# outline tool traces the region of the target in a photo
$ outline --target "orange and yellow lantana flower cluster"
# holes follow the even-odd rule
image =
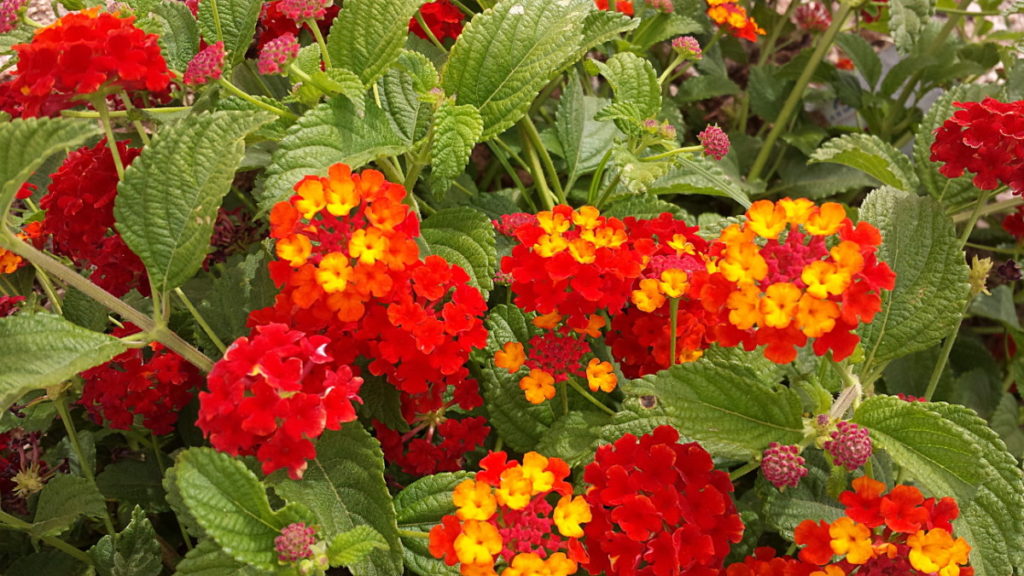
[[[573,496],[572,486],[564,480],[571,470],[562,459],[546,457],[536,452],[525,453],[522,463],[507,460],[505,452],[493,452],[479,462],[482,469],[473,479],[463,480],[453,491],[454,514],[444,516],[441,523],[432,529],[429,536],[429,552],[450,566],[459,564],[463,576],[497,576],[524,576],[542,574],[552,576],[567,576],[577,571],[578,563],[588,559],[578,539],[584,535],[582,525],[591,520],[590,508],[583,496]],[[553,508],[548,501],[548,495],[558,493],[561,497]]]
[[[738,4],[736,0],[708,0],[708,6],[707,15],[718,24],[726,26],[729,33],[738,38],[745,39],[752,42],[757,40],[757,36],[766,34],[765,30],[759,27],[756,21],[748,15],[746,9]]]

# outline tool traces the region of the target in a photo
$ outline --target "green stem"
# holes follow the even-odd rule
[[[175,294],[186,308],[206,335],[222,354],[226,351],[226,347],[222,340],[219,338],[202,315],[195,307],[184,292],[179,287],[174,289]]]
[[[93,103],[99,114],[104,133],[107,141],[107,145],[111,152],[119,182],[124,179],[124,166],[117,147],[117,143],[113,133],[109,109],[104,96],[98,96],[93,99]]]
[[[321,82],[306,73],[293,62],[293,63],[289,65],[288,74],[297,77],[302,82],[313,86],[326,94],[332,95],[337,93],[333,88],[326,86]]]
[[[447,48],[444,45],[436,36],[423,19],[421,12],[417,11],[414,17],[417,22],[432,43],[444,53],[448,52]]]
[[[210,0],[211,13],[215,32],[216,41],[223,42],[224,39],[222,29],[217,0]]]
[[[830,359],[828,361],[843,381],[846,386],[833,403],[829,413],[830,418],[837,419],[842,419],[851,407],[855,409],[859,404],[863,393],[863,389],[859,379],[853,374],[848,366],[843,363],[838,363]]]
[[[404,182],[404,176],[396,163],[391,161],[387,156],[381,156],[375,159],[375,162],[390,182]]]
[[[398,533],[400,536],[416,538],[421,539],[427,539],[430,537],[428,533],[403,529],[398,529]]]
[[[584,388],[570,376],[567,381],[578,393],[598,408],[610,415],[614,416],[616,412],[601,402],[595,397],[585,388]]]
[[[759,468],[760,464],[757,460],[753,460],[729,473],[730,481],[734,482],[738,479],[750,472]]]
[[[597,192],[601,181],[603,177],[606,166],[610,158],[612,151],[610,148],[603,156],[596,169],[592,177],[588,192],[587,201],[587,205],[593,205],[596,201]]]
[[[599,209],[603,209],[605,202],[616,188],[621,180],[621,169],[614,176],[594,206]]]
[[[321,58],[326,69],[330,69],[334,66],[332,66],[326,43],[321,32],[319,27],[314,19],[310,18],[306,18],[303,22],[311,31],[320,50]]]
[[[85,552],[60,539],[53,536],[44,535],[38,537],[39,540],[48,545],[59,550],[76,559],[90,566],[94,565],[93,559]],[[32,534],[32,525],[14,516],[0,510],[0,523],[14,529]]]
[[[832,45],[836,36],[853,10],[853,4],[842,1],[839,13],[835,16],[830,26],[819,40],[810,58],[780,111],[772,128],[768,134],[754,162],[748,175],[748,181],[754,181],[759,180],[771,154],[776,141],[788,127],[791,118],[802,100],[803,94],[813,75],[828,50]]]
[[[148,114],[175,113],[189,110],[191,106],[178,106],[174,107],[150,108],[140,108],[136,109]],[[63,110],[60,116],[74,118],[101,118],[100,112],[95,111]],[[108,111],[109,118],[127,118],[129,114],[127,110]]]
[[[961,313],[960,317],[950,334],[945,340],[938,359],[934,367],[925,392],[923,398],[927,401],[931,401],[947,364],[950,354],[963,320],[963,314]],[[969,298],[967,303],[968,307],[973,298]]]
[[[566,416],[569,412],[568,383],[563,382],[561,387],[562,405],[562,414]]]
[[[267,111],[286,119],[295,120],[299,117],[293,113],[274,106],[253,97],[239,88],[223,77],[218,79],[219,84],[223,87],[230,93],[254,105],[259,108]]]
[[[1004,211],[1024,204],[1024,198],[1016,195],[1008,199],[999,201],[979,209],[976,218]],[[958,224],[969,220],[974,214],[973,209],[971,213],[963,213],[957,214],[952,217],[953,222]]]
[[[59,315],[63,315],[61,300],[56,294],[53,284],[45,272],[40,267],[35,266],[36,275],[54,310]]]
[[[208,372],[213,366],[213,361],[169,329],[155,330],[156,326],[151,318],[81,276],[74,270],[19,239],[6,230],[0,230],[0,246],[17,254],[54,277],[82,292],[108,309],[134,324],[204,372]]]
[[[542,142],[538,130],[528,114],[520,121],[519,125],[529,144],[530,148],[538,153],[546,173],[554,190],[556,196],[559,203],[566,203],[565,193],[561,185],[559,177],[551,157]]]
[[[538,197],[545,208],[549,210],[553,208],[557,200],[548,185],[539,159],[534,147],[530,145],[528,138],[524,144],[531,173],[538,191]],[[520,123],[521,130],[525,131]]]
[[[59,385],[47,389],[47,394],[51,399],[59,415],[73,449],[78,459],[80,467],[84,476],[89,483],[96,487],[95,475],[80,443],[76,430],[66,403],[64,394]],[[117,534],[108,509],[104,506],[104,514],[102,519],[107,533],[111,535]]]
[[[143,145],[150,145],[150,139],[145,129],[140,120],[136,119],[132,119],[132,124],[139,135]],[[122,90],[119,95],[119,97],[123,104],[126,112],[130,115],[135,110],[126,91]]]
[[[683,153],[702,152],[705,148],[701,145],[696,145],[694,146],[682,147],[645,157],[639,159],[642,161],[655,161],[671,157]]]
[[[664,86],[666,80],[672,73],[674,69],[685,61],[688,55],[680,54],[676,54],[672,61],[666,67],[657,79],[659,86]]]
[[[938,12],[967,16],[998,16],[1003,13],[999,11],[988,11],[984,10],[978,11],[971,11],[954,8],[944,8],[940,6],[936,6],[935,9]]]
[[[998,190],[991,192],[982,192],[979,196],[974,206],[959,240],[959,245],[961,249],[965,246],[975,226],[981,215],[981,212],[988,199],[996,193],[998,193]]]
[[[669,351],[670,359],[669,366],[675,366],[677,362],[676,345],[677,347],[677,338],[679,298],[670,298],[669,302],[670,320],[670,342]]]

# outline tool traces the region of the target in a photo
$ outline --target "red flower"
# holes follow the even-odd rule
[[[833,558],[833,552],[830,545],[831,537],[829,530],[829,523],[824,521],[815,522],[811,520],[804,520],[794,529],[794,543],[805,546],[799,552],[799,560],[817,565],[827,564]]]
[[[925,499],[919,490],[915,487],[903,485],[897,485],[886,496],[882,497],[880,504],[880,511],[887,526],[895,532],[910,533],[915,532],[928,522],[930,516],[929,512],[923,505]]]
[[[627,0],[594,0],[597,8],[601,10],[610,10],[619,12],[630,16],[634,16],[634,2]]]
[[[450,0],[436,0],[422,5],[420,9],[420,15],[434,37],[442,41],[446,38],[457,39],[462,31],[465,16],[461,10],[452,4]],[[409,30],[420,38],[427,39],[427,34],[414,17],[409,24]]]
[[[13,89],[19,94],[27,116],[39,115],[42,106],[53,93],[76,97],[85,97],[98,93],[113,93],[121,90],[158,92],[166,90],[172,78],[161,53],[157,34],[149,34],[134,26],[134,17],[123,18],[92,9],[65,15],[52,25],[37,30],[31,42],[13,46],[18,58]]]
[[[0,318],[1,318],[13,315],[19,308],[19,304],[25,300],[25,296],[0,296]]]
[[[105,423],[111,429],[130,430],[137,416],[141,417],[141,424],[159,435],[172,432],[177,421],[179,411],[193,399],[193,390],[199,383],[199,371],[176,354],[155,343],[151,345],[152,355],[146,358],[141,349],[131,349],[115,357],[109,362],[82,373],[84,385],[79,403],[83,405],[97,424]],[[139,331],[135,326],[114,331],[115,336],[125,336]]]
[[[735,563],[730,565],[725,572],[726,576],[809,576],[812,572],[820,570],[820,566],[809,564],[788,556],[776,557],[776,551],[768,547],[757,547],[753,556],[747,556],[742,563]]]
[[[1010,234],[1015,237],[1018,242],[1024,241],[1024,205],[1018,207],[1013,213],[1009,214],[1003,219],[1002,224],[1003,229]]]
[[[696,443],[678,444],[678,434],[672,427],[663,426],[640,438],[627,434],[612,445],[601,446],[597,451],[594,462],[586,467],[583,479],[593,487],[585,494],[594,518],[585,528],[585,545],[590,559],[583,566],[592,573],[654,575],[679,574],[714,574],[719,571],[732,543],[739,542],[743,528],[730,494],[734,489],[726,473],[715,470],[710,455]]]
[[[965,171],[974,172],[973,184],[983,190],[994,190],[1000,183],[1009,187],[1017,194],[1024,194],[1024,101],[1005,103],[987,97],[983,102],[955,102],[954,106],[961,108],[937,130],[931,152],[931,160],[945,163],[938,171],[950,178],[960,177]]]
[[[362,382],[345,364],[335,368],[325,350],[330,340],[323,336],[310,336],[281,324],[268,324],[257,328],[252,338],[238,338],[208,375],[208,392],[200,392],[199,426],[215,448],[233,455],[255,454],[262,462],[265,475],[284,467],[292,478],[300,479],[309,459],[315,457],[314,441],[325,429],[334,430],[356,418],[352,401],[361,401],[357,395]]]
[[[407,473],[420,476],[444,472],[454,472],[462,469],[464,457],[467,453],[481,446],[492,429],[486,425],[486,419],[481,417],[468,417],[461,419],[447,418],[435,426],[425,423],[402,435],[375,421],[374,426],[386,459],[398,465]],[[414,435],[426,431],[426,437],[418,438]]]
[[[287,33],[297,35],[301,26],[293,19],[286,16],[283,10],[283,0],[273,0],[269,2],[264,2],[260,14],[256,45],[257,51],[261,51],[267,43]],[[317,18],[316,22],[322,34],[327,35],[334,20],[340,10],[339,6],[331,4],[327,6],[322,16]]]

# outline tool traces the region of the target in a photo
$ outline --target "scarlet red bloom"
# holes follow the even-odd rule
[[[287,469],[291,478],[300,479],[310,459],[316,456],[313,441],[326,429],[334,430],[356,418],[352,401],[360,401],[358,394],[363,379],[353,376],[349,366],[335,366],[325,350],[331,340],[323,336],[310,336],[281,324],[269,324],[257,328],[252,338],[241,337],[233,343],[208,376],[208,392],[201,392],[198,425],[216,449],[235,455],[255,455],[262,461],[265,475],[281,468]]]
[[[730,565],[725,572],[726,576],[808,576],[813,572],[819,570],[819,566],[807,563],[788,556],[776,557],[776,551],[768,547],[757,547],[753,556],[747,556],[742,563],[735,563]]]
[[[293,19],[285,15],[282,9],[284,0],[273,0],[262,4],[257,35],[256,49],[260,53],[267,43],[285,34],[289,33],[294,36],[298,34],[300,29],[300,24]],[[329,4],[325,9],[324,14],[316,19],[317,25],[324,36],[328,34],[330,27],[340,10],[339,6]]]
[[[594,0],[597,8],[601,10],[613,10],[630,16],[634,16],[634,2],[627,0]]]
[[[447,418],[435,426],[425,424],[419,425],[407,434],[401,435],[378,422],[374,422],[374,427],[386,459],[390,462],[396,464],[407,473],[421,476],[443,472],[452,472],[462,470],[464,457],[469,452],[481,446],[492,429],[486,425],[486,419],[481,417],[468,417],[463,419]],[[425,432],[424,437],[414,437],[418,432]]]
[[[446,38],[457,39],[462,30],[465,16],[461,10],[452,4],[450,0],[436,0],[422,5],[420,9],[420,15],[432,34],[440,41]],[[427,34],[414,17],[409,24],[409,28],[412,33],[423,39],[427,39]]]
[[[936,132],[931,151],[931,160],[945,163],[938,171],[950,178],[960,177],[965,171],[974,172],[973,184],[983,190],[992,190],[1002,183],[1018,194],[1024,193],[1024,101],[1005,103],[987,97],[983,102],[955,102],[954,106],[960,108]]]
[[[25,300],[25,297],[21,296],[0,296],[0,318],[1,318],[13,315],[19,309],[19,304]]]
[[[696,443],[678,444],[679,435],[672,427],[662,426],[640,438],[627,434],[613,444],[598,448],[594,462],[586,467],[583,479],[593,487],[585,494],[594,518],[584,529],[589,560],[583,564],[590,573],[651,575],[678,574],[717,574],[732,543],[738,542],[742,536],[743,526],[731,497],[733,487],[726,473],[715,470],[710,455]]]
[[[1003,229],[1010,234],[1015,237],[1018,242],[1024,241],[1024,206],[1019,206],[1014,212],[1008,215],[1003,219],[1002,224]]]
[[[141,424],[159,435],[172,433],[181,409],[193,399],[193,392],[200,380],[198,371],[176,354],[154,343],[148,356],[140,349],[131,349],[115,357],[109,362],[82,373],[84,384],[80,402],[98,425],[105,423],[110,429],[131,430],[137,416],[141,418]],[[135,326],[116,330],[113,335],[122,336],[138,332]]]
[[[123,18],[92,9],[65,15],[52,25],[37,30],[31,42],[14,46],[18,59],[13,88],[23,103],[26,115],[38,115],[43,104],[52,93],[76,97],[87,97],[94,94],[116,92],[121,90],[161,92],[167,88],[172,78],[161,53],[156,34],[148,34],[134,26],[134,17]]]

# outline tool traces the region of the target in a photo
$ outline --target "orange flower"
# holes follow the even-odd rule
[[[614,373],[611,363],[606,361],[603,362],[596,358],[592,358],[589,363],[586,370],[588,385],[591,391],[595,392],[599,390],[608,393],[612,392],[615,388],[617,384],[617,377]]]
[[[553,398],[556,392],[554,385],[554,377],[549,373],[545,371],[537,369],[533,369],[528,376],[523,377],[520,381],[519,386],[525,393],[527,400],[533,404],[540,404],[547,400]]]
[[[871,530],[865,525],[856,522],[845,516],[832,523],[829,529],[831,540],[830,545],[834,553],[840,555],[845,555],[847,562],[858,565],[864,564],[876,555],[871,543]]]
[[[523,344],[518,342],[507,342],[502,349],[495,353],[494,364],[498,367],[506,369],[510,373],[516,373],[526,361]]]

